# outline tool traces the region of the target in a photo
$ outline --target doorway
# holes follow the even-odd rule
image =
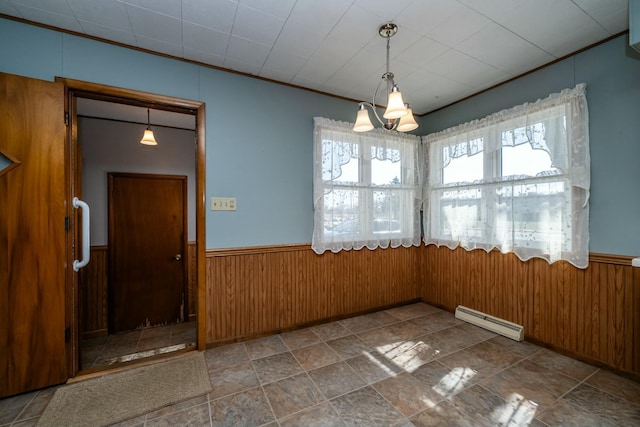
[[[197,296],[202,292],[204,259],[204,104],[200,103],[66,79],[58,79],[67,85],[69,113],[71,125],[70,145],[72,153],[72,192],[86,199],[97,185],[83,173],[95,166],[86,160],[92,156],[105,157],[111,153],[119,154],[130,167],[137,159],[147,159],[134,168],[111,167],[112,177],[129,175],[144,174],[148,181],[152,175],[174,181],[176,171],[170,168],[149,169],[150,159],[158,159],[159,154],[174,138],[166,135],[190,131],[190,136],[179,151],[191,158],[193,175],[177,179],[179,190],[176,200],[166,201],[166,192],[150,191],[147,202],[159,202],[153,209],[159,214],[162,207],[173,206],[170,216],[175,216],[182,225],[177,233],[182,233],[179,246],[172,248],[171,262],[166,266],[174,272],[166,275],[166,268],[158,268],[145,264],[153,250],[148,248],[140,258],[139,270],[149,276],[157,283],[159,277],[180,276],[169,293],[172,301],[170,314],[161,319],[153,312],[155,305],[149,302],[159,293],[156,288],[144,298],[120,293],[112,288],[112,283],[131,280],[131,271],[126,276],[127,266],[122,257],[111,254],[112,238],[119,239],[128,234],[135,236],[134,232],[114,234],[106,224],[110,205],[106,202],[108,173],[106,169],[100,172],[103,178],[104,202],[94,203],[91,221],[94,226],[94,210],[102,212],[104,224],[102,235],[109,234],[109,238],[94,244],[94,235],[101,235],[92,231],[91,259],[86,269],[81,270],[71,283],[70,294],[74,295],[75,319],[72,335],[76,344],[71,364],[73,374],[108,369],[121,364],[178,351],[205,347],[203,316],[205,302]],[[102,148],[103,154],[91,153],[83,141],[84,130],[99,121],[98,129],[127,129],[136,128],[139,135],[133,137],[123,134],[110,138]],[[86,111],[86,101],[110,107],[127,117],[102,117]],[[150,122],[160,148],[142,148],[138,141]],[[172,122],[170,116],[191,116],[194,124],[191,129],[184,129]],[[133,145],[136,153],[125,153],[117,146],[122,140]],[[155,232],[155,247],[169,239],[165,231]],[[137,208],[128,203],[130,210],[127,215],[117,214],[113,218],[130,219]],[[138,311],[135,315],[123,323],[118,320],[123,312],[129,315]],[[123,230],[139,229],[139,225],[125,223]],[[99,139],[92,135],[84,141]],[[78,236],[77,230],[74,234],[74,247]],[[143,321],[136,320],[136,316],[143,316]],[[165,159],[165,166],[173,162]],[[190,200],[185,202],[187,192]],[[141,201],[138,196],[131,199]],[[146,240],[154,240],[147,235]]]

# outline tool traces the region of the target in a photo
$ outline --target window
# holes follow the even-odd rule
[[[460,245],[468,249],[480,248],[488,251],[497,247],[503,252],[515,252],[522,260],[540,256],[550,262],[562,259],[584,269],[588,263],[588,221],[589,167],[588,116],[584,85],[578,85],[575,89],[567,90],[531,104],[527,104],[497,113],[489,117],[431,135],[426,138],[429,163],[426,206],[424,212],[425,242],[453,248]]]
[[[353,132],[349,124],[316,117],[314,140],[314,231],[311,248],[319,254],[327,250],[335,252],[345,249],[409,246],[420,244],[420,191],[417,168],[417,155],[420,139],[414,136],[381,130],[364,134]]]

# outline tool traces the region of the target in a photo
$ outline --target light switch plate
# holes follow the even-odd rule
[[[236,198],[212,197],[211,200],[211,210],[216,211],[236,211]]]
[[[632,266],[635,267],[640,267],[640,257],[637,257],[632,259]]]

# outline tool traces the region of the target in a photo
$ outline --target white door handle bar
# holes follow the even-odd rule
[[[73,208],[82,208],[82,260],[73,260],[73,269],[76,273],[81,268],[86,266],[89,262],[90,258],[90,210],[87,203],[74,196],[72,203]]]

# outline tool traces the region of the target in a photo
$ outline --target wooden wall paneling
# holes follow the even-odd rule
[[[602,360],[606,360],[607,356],[607,310],[607,295],[608,297],[607,287],[608,283],[607,268],[607,264],[597,264],[596,268],[598,272],[599,281],[595,284],[598,286],[599,299],[598,306],[598,339],[597,356]]]
[[[425,301],[452,311],[459,304],[523,325],[527,337],[583,359],[602,364],[640,377],[640,270],[629,265],[631,257],[597,254],[592,256],[588,269],[578,269],[565,262],[548,263],[541,259],[532,259],[524,263],[512,254],[501,254],[498,250],[487,253],[479,250],[469,251],[459,248],[453,251],[444,247],[438,248],[432,245],[419,253],[424,259],[417,263],[422,270],[420,278],[422,285],[420,293]]]
[[[585,314],[588,318],[591,334],[587,337],[589,337],[585,354],[586,354],[597,359],[599,358],[599,340],[600,324],[599,320],[600,290],[599,264],[594,264],[589,270],[588,277],[591,288],[591,305],[584,308],[586,309]]]
[[[90,261],[86,268],[80,270],[79,274],[80,312],[83,337],[87,338],[96,336],[107,335],[108,331],[108,315],[107,296],[108,292],[107,281],[107,246],[92,246],[90,249]]]
[[[586,270],[584,276],[585,280],[584,285],[585,297],[582,309],[584,317],[585,329],[585,335],[582,344],[583,350],[582,354],[591,354],[595,342],[594,338],[596,326],[593,316],[593,309],[599,299],[598,300],[597,287],[594,285],[593,274],[592,274],[595,269],[595,265]]]
[[[632,331],[633,329],[633,345],[629,346],[633,349],[633,364],[632,362],[634,372],[640,372],[640,268],[633,268],[632,298],[632,302],[626,306],[629,311],[636,314],[630,322],[633,324]],[[628,349],[629,345],[624,348]]]
[[[289,246],[212,250],[207,252],[207,297],[211,307],[207,314],[206,324],[208,344],[238,340],[294,328],[304,325],[359,313],[414,300],[420,297],[420,284],[417,278],[416,264],[421,247],[351,251],[334,253],[315,254],[308,245],[287,245]]]
[[[630,333],[633,337],[633,331],[627,329],[625,312],[626,292],[627,288],[632,288],[633,284],[631,280],[634,272],[629,268],[618,266],[615,267],[619,270],[619,280],[616,281],[616,293],[617,297],[616,312],[616,322],[618,333],[616,337],[616,342],[615,349],[617,358],[616,362],[617,366],[624,366],[626,355],[624,351],[626,340],[626,336]]]
[[[569,330],[568,345],[572,352],[578,352],[579,343],[584,340],[579,338],[579,336],[584,335],[584,318],[580,316],[580,308],[584,303],[586,291],[584,281],[586,271],[583,269],[570,268],[574,275],[572,279],[568,282],[568,296],[570,308],[569,311],[569,319],[568,321],[571,326]]]
[[[187,251],[188,297],[188,311],[189,319],[194,319],[197,311],[197,277],[197,246],[196,242],[189,242],[187,246]]]

